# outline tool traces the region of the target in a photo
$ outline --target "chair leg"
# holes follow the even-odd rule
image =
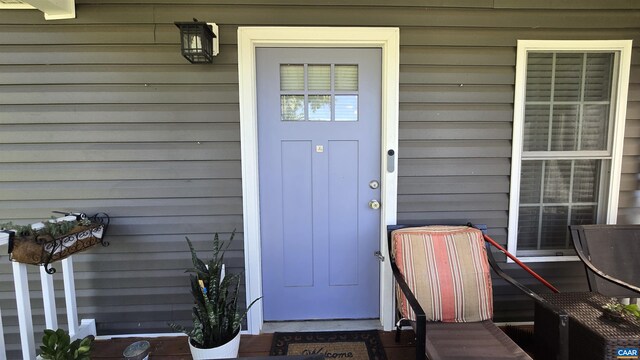
[[[424,360],[427,358],[426,353],[426,319],[424,315],[422,315],[417,317],[416,322],[416,360]]]
[[[404,318],[397,321],[396,326],[395,342],[398,343],[400,342],[401,336],[401,328],[404,326],[411,326],[411,324],[410,320]]]
[[[557,360],[569,360],[569,333],[568,335],[569,318],[567,314],[559,314],[559,326],[558,330],[559,332],[558,345],[558,349]]]
[[[425,321],[423,317],[417,321],[416,326],[416,336],[415,340],[416,344],[416,360],[426,360],[425,347]],[[408,319],[404,318],[399,320],[396,324],[395,342],[399,344],[401,337],[401,328],[404,326],[411,326],[412,322]]]

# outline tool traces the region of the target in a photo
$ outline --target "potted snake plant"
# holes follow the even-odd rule
[[[238,307],[238,303],[241,274],[225,274],[224,267],[224,255],[235,235],[235,229],[226,245],[215,233],[213,241],[213,257],[207,261],[200,259],[189,238],[185,237],[191,253],[193,267],[187,270],[190,274],[191,293],[193,297],[194,305],[192,310],[193,328],[188,329],[178,324],[172,323],[168,324],[174,331],[183,332],[189,336],[189,344],[193,359],[216,359],[237,357],[239,348],[241,323],[250,308],[259,299],[255,299],[243,312]]]

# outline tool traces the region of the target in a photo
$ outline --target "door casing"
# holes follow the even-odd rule
[[[240,117],[243,206],[243,220],[246,290],[247,304],[262,295],[261,254],[258,154],[257,96],[256,85],[256,63],[255,48],[261,47],[353,47],[380,48],[382,52],[381,137],[381,214],[380,245],[385,261],[381,262],[380,277],[380,320],[386,332],[392,329],[394,320],[394,298],[392,274],[388,261],[388,252],[386,242],[386,225],[395,224],[397,212],[398,132],[399,98],[399,28],[327,27],[238,27],[239,109]],[[247,320],[249,334],[259,334],[263,324],[262,306],[258,303],[250,309]],[[391,157],[387,155],[388,150],[393,150],[395,155]]]

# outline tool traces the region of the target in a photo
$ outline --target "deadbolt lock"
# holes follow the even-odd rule
[[[369,186],[371,189],[375,189],[379,188],[379,182],[375,180],[371,180],[373,181],[370,181]]]

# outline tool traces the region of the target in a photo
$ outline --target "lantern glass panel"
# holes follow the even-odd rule
[[[177,23],[176,25],[180,28],[181,34],[182,55],[192,63],[211,63],[213,58],[212,51],[212,40],[214,36],[206,23]]]

